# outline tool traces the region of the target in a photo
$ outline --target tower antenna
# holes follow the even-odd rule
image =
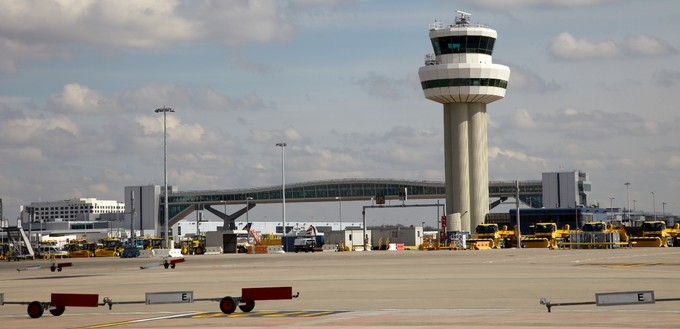
[[[469,13],[457,10],[456,12],[461,15],[456,18],[455,23],[458,25],[465,25],[469,24],[469,21],[471,14]]]

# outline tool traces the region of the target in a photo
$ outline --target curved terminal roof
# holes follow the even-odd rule
[[[416,180],[374,179],[344,179],[315,181],[286,184],[286,202],[326,202],[338,200],[349,201],[369,200],[373,197],[381,195],[388,200],[397,199],[401,188],[407,188],[408,199],[439,199],[445,197],[444,182]],[[172,193],[169,199],[171,205],[206,204],[245,204],[250,197],[252,203],[282,203],[282,185],[276,185],[267,187],[223,190],[182,191]],[[520,191],[520,200],[533,207],[542,207],[542,182],[538,180],[519,181]],[[497,181],[489,183],[489,197],[515,197],[515,181]]]

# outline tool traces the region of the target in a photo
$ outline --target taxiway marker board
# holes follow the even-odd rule
[[[635,304],[651,304],[655,303],[654,291],[631,291],[629,292],[622,292],[600,293],[596,293],[596,305],[599,306],[626,305]]]
[[[151,293],[147,292],[145,300],[147,305],[156,304],[186,303],[193,303],[193,291],[176,291],[172,292],[159,292]]]

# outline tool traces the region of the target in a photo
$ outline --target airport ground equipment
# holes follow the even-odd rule
[[[73,240],[68,243],[65,247],[69,254],[69,257],[74,258],[81,258],[94,257],[95,255],[96,244],[83,239],[79,239],[77,240]]]
[[[470,249],[484,249],[480,246],[482,245],[486,246],[487,242],[491,248],[506,248],[510,243],[511,237],[515,235],[514,230],[509,230],[505,225],[499,228],[498,224],[479,224],[475,229],[475,233],[472,239],[467,240],[467,243]]]
[[[95,257],[118,257],[124,248],[120,239],[116,238],[105,238],[101,240],[102,245],[95,249]]]
[[[153,262],[140,266],[140,269],[147,269],[153,267],[159,266],[163,266],[166,269],[170,268],[173,269],[177,266],[175,265],[179,263],[185,262],[185,258],[176,258],[174,259],[166,258],[161,262]]]
[[[26,271],[35,270],[43,268],[48,268],[53,272],[57,271],[61,272],[64,267],[70,267],[74,265],[70,262],[57,263],[53,261],[54,262],[51,262],[50,266],[46,266],[48,267],[37,265],[39,266],[31,266],[23,268],[17,268],[18,273],[19,272]]]
[[[602,221],[592,221],[584,223],[580,230],[572,230],[569,235],[569,242],[559,244],[560,247],[564,247],[580,249],[599,249],[625,247],[630,247],[630,241],[624,225],[622,224],[618,227],[614,227],[611,223],[607,223]]]
[[[595,293],[595,301],[566,302],[554,303],[545,298],[540,298],[540,304],[546,306],[548,313],[551,313],[553,307],[560,306],[571,306],[586,305],[607,306],[629,305],[642,304],[653,304],[657,302],[674,301],[680,301],[680,298],[656,298],[654,292],[650,290],[644,291],[609,292]]]
[[[249,312],[254,309],[256,301],[293,299],[299,297],[299,292],[292,294],[292,287],[260,287],[256,288],[242,288],[241,296],[237,297],[230,296],[211,298],[194,298],[194,291],[146,292],[144,301],[116,301],[106,296],[100,304],[98,294],[62,293],[52,293],[50,302],[33,301],[29,302],[23,301],[16,302],[12,301],[4,301],[4,293],[0,293],[0,306],[5,304],[28,305],[27,312],[31,318],[40,318],[47,309],[53,316],[59,316],[64,313],[66,307],[89,307],[108,306],[110,311],[115,304],[144,304],[149,305],[160,304],[191,303],[199,301],[209,301],[218,302],[220,310],[225,314],[231,314],[238,308],[244,312]]]
[[[35,253],[32,247],[30,240],[21,226],[15,227],[6,227],[2,229],[7,233],[9,251],[5,257],[11,261],[12,259],[17,261],[23,259],[35,259]]]
[[[556,249],[560,243],[569,241],[569,230],[570,228],[568,224],[559,229],[558,229],[556,224],[551,222],[542,222],[534,224],[534,233],[529,237],[524,239],[523,242],[525,248],[545,248]]]
[[[630,240],[634,247],[666,247],[673,246],[674,238],[669,234],[665,221],[646,221],[641,224],[642,236],[631,237]]]

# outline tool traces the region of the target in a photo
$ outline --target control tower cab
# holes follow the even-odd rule
[[[429,36],[435,53],[426,55],[425,64],[419,70],[419,75],[424,94],[427,99],[443,104],[445,163],[446,208],[448,212],[450,229],[460,217],[460,223],[462,231],[470,231],[483,221],[489,210],[488,177],[487,114],[486,105],[504,97],[510,73],[508,66],[492,64],[492,54],[497,35],[496,31],[486,26],[471,23],[469,13],[459,11],[454,25],[446,25],[436,20],[429,28]]]

